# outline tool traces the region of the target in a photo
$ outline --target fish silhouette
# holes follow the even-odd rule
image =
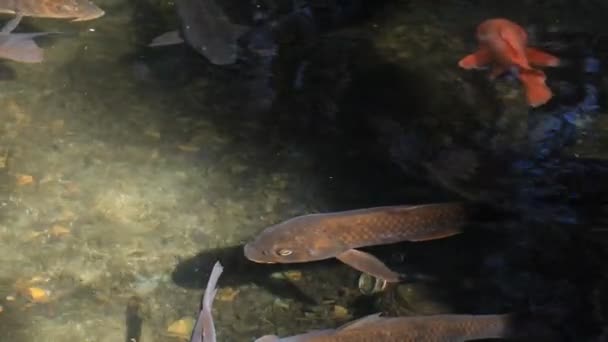
[[[177,0],[176,5],[177,13],[181,20],[181,30],[167,32],[155,38],[148,46],[153,47],[171,45],[183,43],[184,41],[200,54],[207,58],[212,63],[218,65],[230,65],[236,62],[238,49],[237,42],[240,37],[251,28],[241,25],[233,24],[214,0]]]
[[[378,313],[356,320],[336,329],[330,329],[318,330],[298,335],[282,338],[275,335],[266,335],[259,338],[254,342],[343,342],[362,342],[371,341],[394,342],[453,342],[495,338],[507,338],[514,335],[511,328],[511,318],[509,314],[489,315],[463,315],[453,314],[422,316],[398,317],[380,317]]]

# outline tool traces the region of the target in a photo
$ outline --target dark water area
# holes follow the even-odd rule
[[[238,41],[238,60],[232,65],[215,65],[187,44],[150,48],[152,38],[181,26],[173,2],[154,0],[97,0],[107,14],[92,21],[78,22],[41,18],[24,18],[17,31],[59,31],[65,34],[45,37],[38,42],[45,50],[45,62],[26,65],[3,60],[0,66],[0,186],[0,341],[187,341],[211,267],[218,259],[225,265],[213,311],[219,341],[249,341],[266,334],[288,336],[316,329],[333,328],[374,312],[397,316],[461,313],[474,314],[517,313],[512,329],[532,341],[603,341],[607,339],[608,243],[608,120],[606,114],[606,74],[608,29],[603,22],[608,5],[600,1],[488,1],[481,4],[463,0],[409,1],[293,1],[222,2],[221,9],[233,24],[255,27]],[[298,215],[390,205],[462,201],[477,211],[464,233],[450,238],[363,248],[410,278],[369,296],[358,287],[361,273],[336,260],[284,265],[255,264],[243,256],[243,245],[269,226]],[[562,59],[559,67],[542,67],[553,96],[549,102],[534,109],[527,105],[523,87],[512,74],[489,81],[488,70],[463,70],[457,61],[476,50],[475,29],[480,22],[493,17],[508,17],[526,30],[530,44]],[[272,35],[265,30],[274,21]]]

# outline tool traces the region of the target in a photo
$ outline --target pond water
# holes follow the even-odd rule
[[[171,2],[99,0],[95,3],[107,12],[102,18],[81,22],[25,17],[18,30],[63,32],[40,40],[46,60],[38,65],[3,62],[0,101],[0,341],[180,341],[188,338],[212,264],[220,259],[225,268],[214,310],[219,341],[250,341],[269,332],[285,336],[313,329],[334,327],[366,314],[382,311],[406,315],[441,313],[498,313],[516,309],[522,302],[551,308],[550,324],[571,323],[562,336],[573,341],[601,330],[606,312],[600,303],[606,286],[604,267],[598,263],[605,254],[605,171],[607,121],[598,108],[582,110],[593,122],[583,126],[583,115],[572,120],[576,138],[569,136],[559,113],[566,114],[581,98],[535,112],[540,124],[527,121],[531,114],[517,83],[506,81],[490,87],[478,72],[459,71],[456,61],[475,50],[474,29],[485,18],[505,16],[546,33],[592,32],[594,41],[604,37],[592,14],[607,7],[599,3],[497,2],[482,8],[465,1],[385,1],[362,19],[328,28],[311,41],[287,40],[273,62],[216,66],[185,45],[150,49],[146,46],[152,38],[179,25]],[[376,250],[384,259],[441,280],[433,283],[405,283],[372,297],[362,295],[356,285],[360,273],[337,262],[270,266],[251,263],[242,255],[242,245],[268,226],[296,215],[392,204],[413,204],[457,199],[491,202],[518,212],[463,237]],[[550,85],[583,83],[578,71],[548,71]],[[591,82],[603,93],[605,76],[598,74]],[[590,44],[598,61],[605,60],[601,46]],[[560,157],[545,157],[556,151]]]

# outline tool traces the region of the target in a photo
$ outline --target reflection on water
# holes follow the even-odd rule
[[[145,47],[154,36],[179,26],[170,2],[97,0],[106,15],[88,23],[26,18],[19,25],[24,32],[61,31],[39,42],[45,50],[45,63],[29,65],[3,61],[0,99],[0,244],[0,341],[119,341],[140,336],[140,341],[171,341],[189,337],[188,320],[196,317],[203,286],[216,259],[225,266],[214,308],[218,341],[247,341],[266,334],[291,335],[315,328],[331,327],[379,310],[405,315],[441,313],[492,313],[542,306],[550,326],[559,328],[565,339],[594,335],[607,314],[601,304],[606,284],[601,263],[605,249],[606,123],[601,107],[605,76],[582,61],[604,62],[603,33],[585,17],[594,9],[566,4],[524,14],[516,4],[479,8],[464,1],[384,2],[368,15],[354,15],[358,5],[312,9],[318,22],[305,22],[306,6],[292,11],[270,1],[264,3],[286,28],[269,45],[264,31],[253,33],[245,60],[231,66],[215,66],[185,45],[152,49]],[[377,205],[432,202],[463,198],[492,205],[494,222],[474,227],[471,233],[446,240],[371,249],[388,264],[411,274],[427,274],[432,281],[391,286],[376,296],[364,296],[357,287],[358,273],[336,262],[269,266],[249,263],[242,255],[242,245],[267,226],[296,215]],[[474,24],[498,14],[526,24],[539,44],[568,57],[569,67],[547,72],[549,86],[556,91],[556,100],[530,113],[519,86],[507,79],[492,84],[480,75],[459,71],[456,62],[472,50]],[[232,5],[234,11],[264,17],[247,6]],[[573,323],[567,328],[559,327],[565,318]],[[594,34],[588,42],[580,32]]]

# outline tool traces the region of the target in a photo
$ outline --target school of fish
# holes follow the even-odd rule
[[[23,17],[51,18],[62,19],[72,19],[72,21],[84,21],[98,18],[106,14],[103,10],[88,0],[0,0],[0,13],[14,14],[16,17],[7,22],[0,32],[0,58],[8,59],[14,61],[24,63],[41,63],[44,59],[44,51],[35,43],[34,38],[51,34],[53,32],[19,33],[12,32],[18,25]]]
[[[434,203],[434,204],[390,206],[298,216],[265,229],[243,248],[245,257],[255,263],[300,263],[335,258],[357,270],[389,282],[400,282],[403,276],[392,270],[376,257],[358,249],[366,247],[409,241],[414,242],[446,238],[462,233],[471,216],[463,203]],[[291,341],[296,342],[348,341],[423,342],[456,341],[495,338],[509,338],[514,336],[510,314],[478,315],[443,315],[392,317],[384,317],[374,313],[335,329],[318,330],[283,338],[273,335],[258,337],[257,342]],[[463,69],[474,69],[491,67],[490,78],[494,79],[507,72],[514,71],[524,87],[528,104],[534,108],[546,103],[552,98],[552,90],[546,85],[544,72],[531,66],[554,67],[561,65],[559,58],[529,46],[527,34],[521,26],[503,17],[483,21],[477,28],[478,50],[460,60],[458,64]],[[213,0],[177,0],[177,11],[182,20],[182,30],[169,32],[156,38],[149,46],[163,46],[186,41],[214,64],[221,65],[234,64],[237,60],[236,40],[249,28],[232,24]],[[67,19],[78,21],[97,19],[106,13],[89,0],[0,0],[0,12],[15,15],[0,31],[0,58],[26,63],[38,63],[43,61],[43,52],[33,39],[53,32],[13,33],[23,17]],[[191,335],[190,342],[216,342],[216,336],[212,313],[212,304],[217,291],[217,284],[223,268],[219,261],[214,265],[202,299],[199,315]]]

